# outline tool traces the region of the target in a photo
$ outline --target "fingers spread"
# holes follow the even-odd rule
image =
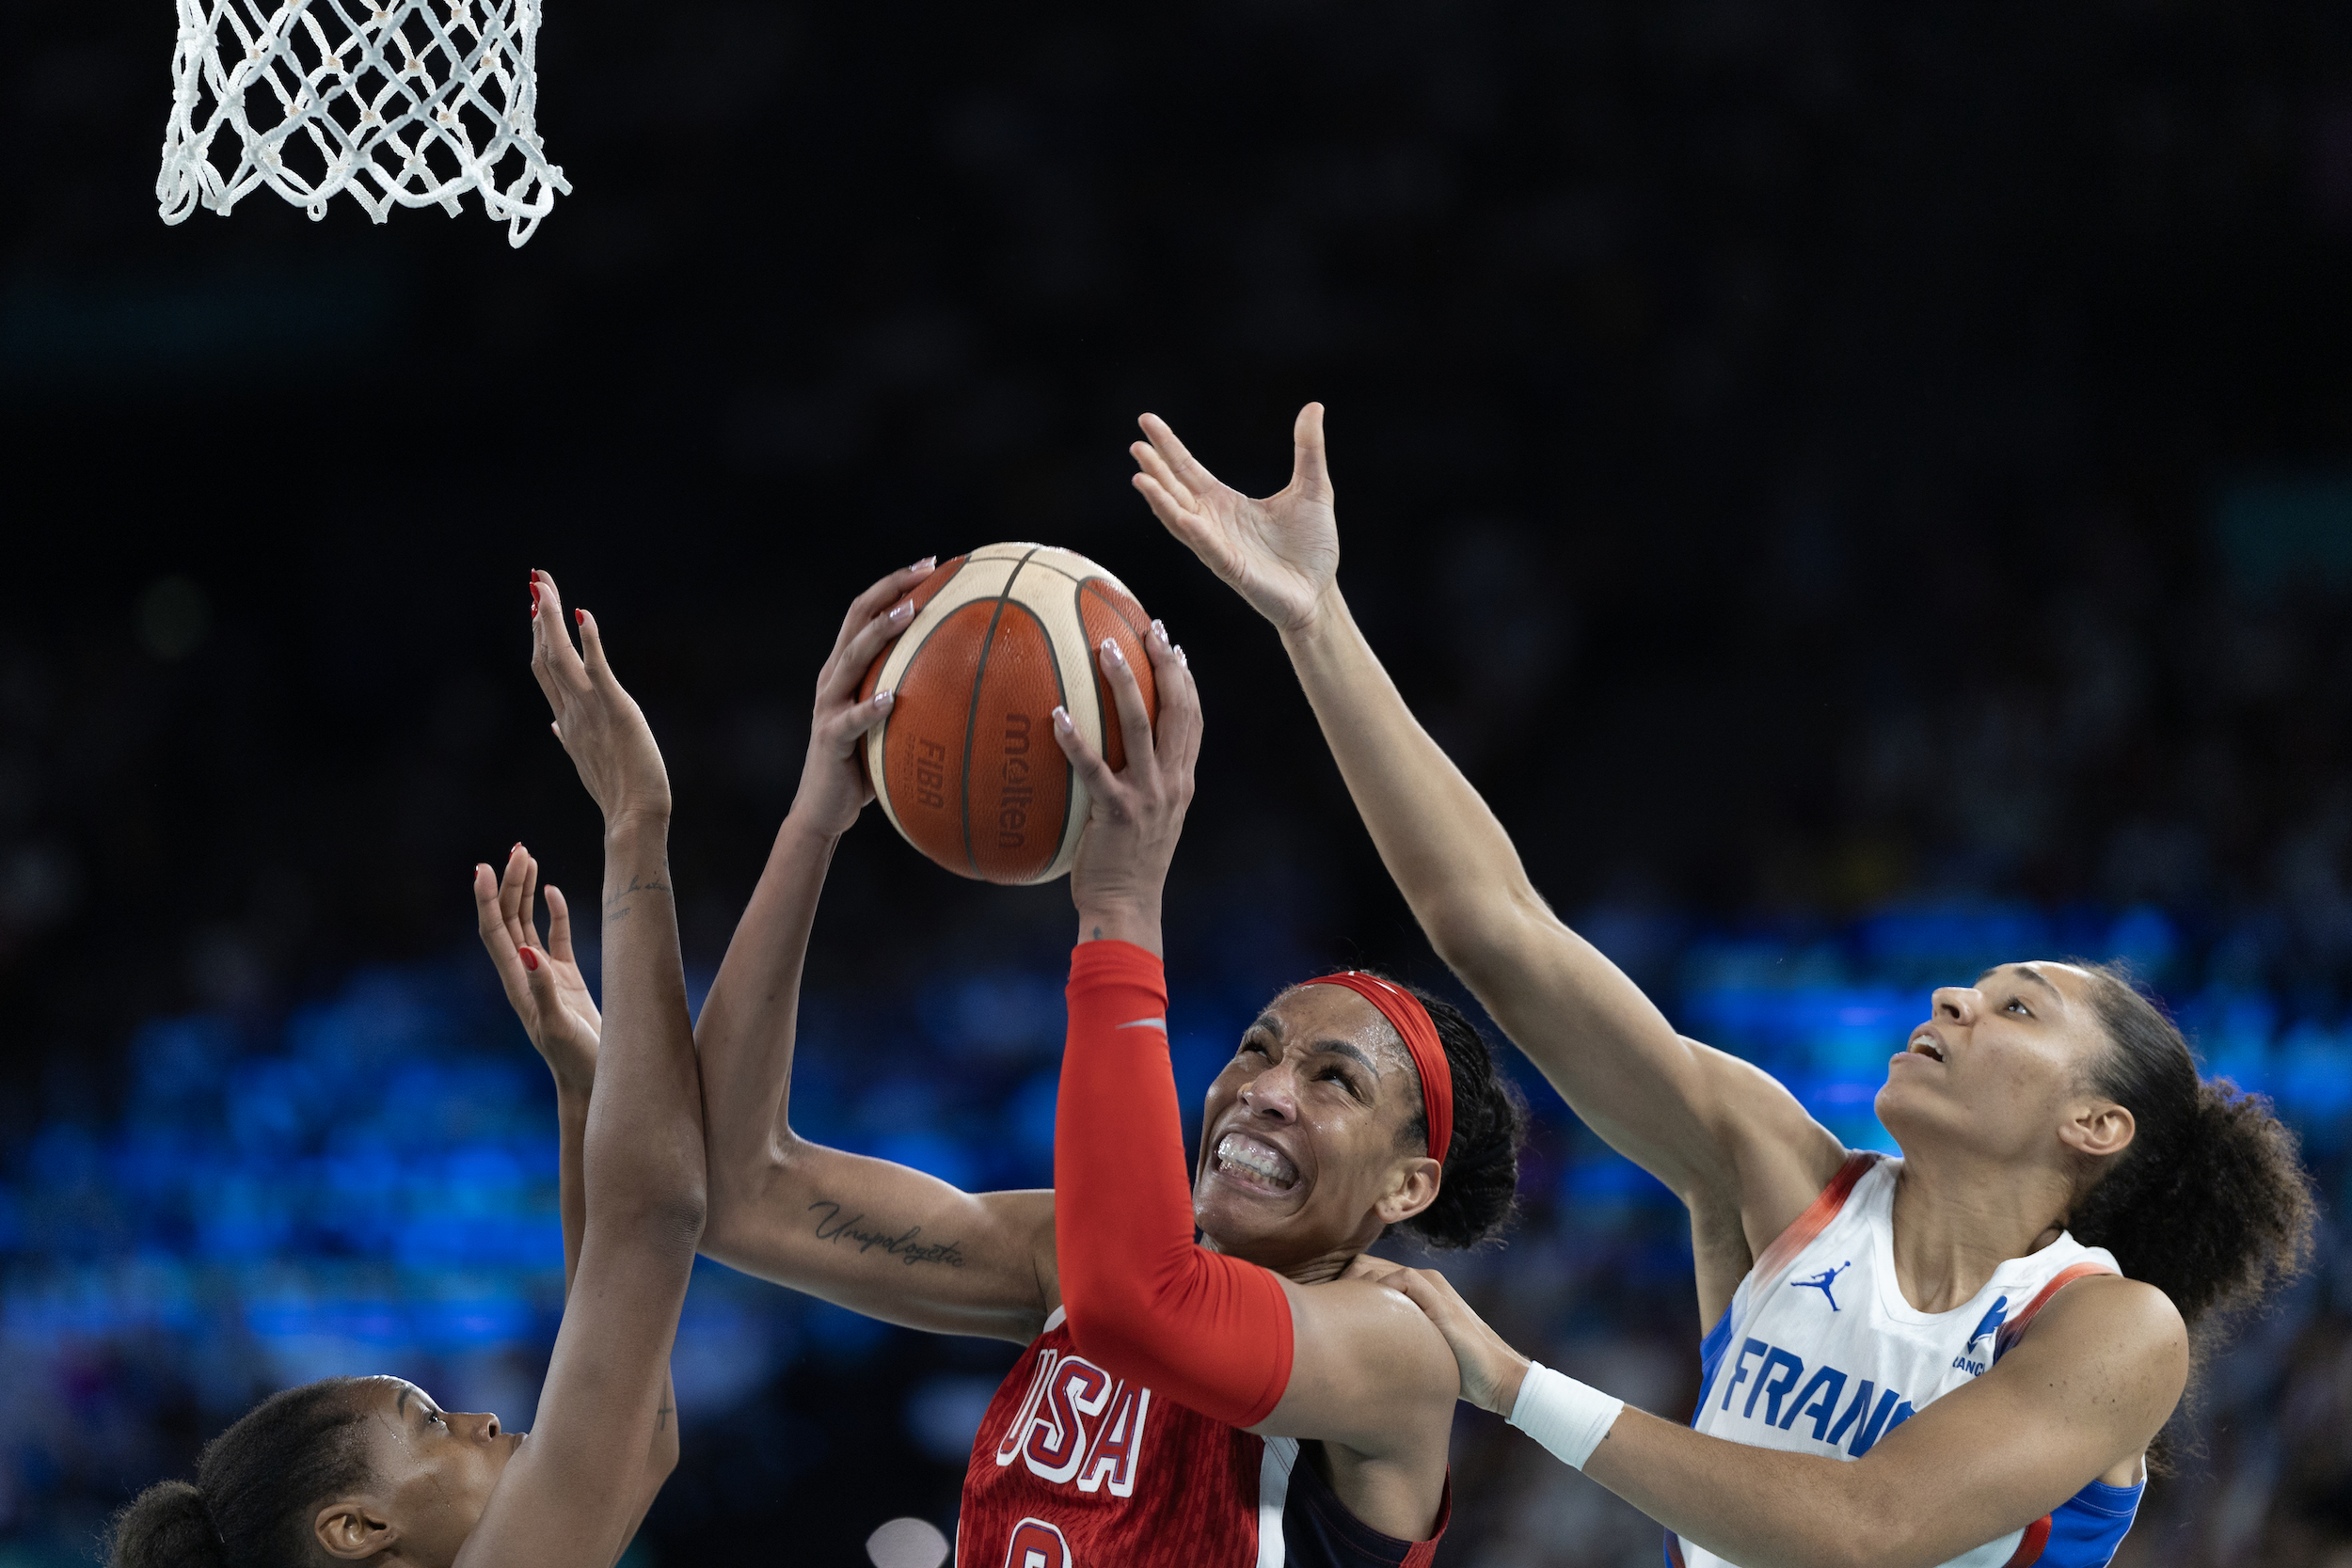
[[[576,611],[571,622],[567,622],[560,590],[549,573],[541,570],[537,575],[541,592],[539,612],[535,625],[540,628],[548,678],[555,682],[560,691],[584,689],[587,683],[585,668],[572,641],[571,627],[580,618]]]
[[[1148,478],[1160,485],[1179,506],[1187,511],[1198,510],[1198,497],[1176,477],[1160,452],[1148,443],[1138,442],[1131,445],[1130,450],[1138,466],[1138,478]]]
[[[912,600],[905,600],[886,610],[870,615],[836,652],[820,681],[819,705],[847,701],[853,695],[875,657],[890,641],[903,632],[914,617]]]
[[[1154,745],[1162,768],[1176,770],[1187,769],[1197,750],[1200,717],[1197,689],[1193,686],[1180,652],[1168,641],[1163,625],[1155,620],[1146,640],[1147,652],[1153,663],[1158,697],[1157,733]]]
[[[473,873],[473,890],[477,905],[479,931],[510,1005],[528,1026],[532,1016],[526,974],[501,909],[501,887],[486,863],[477,863]]]
[[[821,721],[820,739],[828,755],[842,758],[850,757],[864,736],[887,717],[895,703],[895,693],[886,689],[878,690],[866,701],[850,704]]]
[[[594,679],[604,682],[613,682],[614,678],[605,654],[597,624],[593,614],[583,609],[573,611],[578,626],[584,657],[581,662],[586,673]],[[567,639],[564,645],[567,651],[570,645]]]
[[[936,567],[936,556],[931,556],[891,573],[871,585],[852,601],[846,614],[835,645],[837,650],[887,606],[930,576]]]
[[[1148,413],[1140,417],[1139,423],[1153,448],[1166,458],[1170,467],[1186,487],[1197,494],[1220,485],[1215,476],[1197,461],[1168,425],[1156,415]]]
[[[1330,500],[1333,494],[1328,473],[1324,430],[1324,409],[1322,404],[1311,402],[1302,408],[1295,422],[1294,435],[1294,469],[1293,485],[1302,496],[1325,501]]]
[[[573,950],[571,926],[567,904],[560,891],[554,884],[548,884],[543,893],[549,911],[548,951],[553,958],[567,964],[576,964],[577,960]]]
[[[1077,731],[1066,708],[1057,705],[1052,714],[1055,737],[1089,794],[1107,802],[1115,798],[1113,787],[1115,779],[1099,754]]]
[[[1124,745],[1128,770],[1132,773],[1142,759],[1154,756],[1151,721],[1136,673],[1114,639],[1104,639],[1097,650],[1099,663],[1110,686]]]

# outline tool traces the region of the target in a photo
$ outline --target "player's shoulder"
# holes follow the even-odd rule
[[[1401,1266],[1364,1254],[1339,1278],[1310,1286],[1284,1279],[1298,1329],[1347,1336],[1353,1353],[1349,1358],[1360,1365],[1376,1365],[1400,1393],[1424,1389],[1450,1401],[1459,1388],[1459,1365],[1441,1333],[1422,1310],[1385,1278]]]
[[[2054,1293],[2019,1341],[2021,1348],[2038,1340],[2049,1347],[2164,1358],[2170,1353],[2186,1369],[2187,1333],[2184,1318],[2169,1294],[2152,1284],[2104,1271],[2071,1279]]]

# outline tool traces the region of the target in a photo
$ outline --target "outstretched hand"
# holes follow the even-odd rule
[[[1460,1373],[1460,1397],[1466,1402],[1508,1417],[1512,1411],[1530,1363],[1497,1334],[1462,1298],[1445,1275],[1434,1270],[1418,1270],[1364,1254],[1353,1260],[1342,1278],[1367,1280],[1395,1290],[1411,1301],[1437,1327],[1454,1354]]]
[[[1272,496],[1252,499],[1224,484],[1197,461],[1160,417],[1146,413],[1138,421],[1148,439],[1130,446],[1139,469],[1132,481],[1170,532],[1189,546],[1216,575],[1285,634],[1304,632],[1315,619],[1321,598],[1335,579],[1339,555],[1333,491],[1326,460],[1322,404],[1311,402],[1299,412],[1294,426],[1294,474],[1288,486]]]
[[[1095,653],[1113,693],[1127,765],[1115,774],[1076,729],[1064,707],[1053,710],[1055,736],[1087,790],[1089,815],[1071,874],[1072,895],[1081,916],[1081,941],[1104,938],[1131,941],[1158,954],[1161,890],[1192,795],[1202,724],[1198,691],[1184,654],[1169,643],[1164,626],[1155,620],[1144,641],[1157,683],[1158,721],[1156,736],[1135,673],[1115,641],[1106,639]]]
[[[554,713],[551,728],[574,762],[588,791],[601,808],[609,829],[628,817],[667,820],[672,804],[665,766],[641,709],[615,679],[606,657],[595,616],[583,610],[574,611],[581,644],[578,651],[563,626],[560,594],[549,573],[533,569],[532,579],[533,646],[532,669]]]
[[[502,876],[494,877],[488,863],[477,864],[472,875],[480,934],[512,1006],[562,1088],[585,1095],[592,1087],[601,1030],[600,1012],[582,977],[573,948],[567,902],[552,883],[543,890],[550,920],[545,944],[538,942],[533,906],[538,879],[537,863],[519,842],[514,847]]]
[[[807,757],[792,813],[816,832],[830,836],[847,832],[865,805],[874,799],[874,787],[855,754],[862,738],[890,713],[895,694],[882,688],[862,702],[858,694],[866,672],[881,650],[912,622],[911,590],[933,573],[936,558],[928,558],[878,580],[851,603],[832,651],[818,678]]]

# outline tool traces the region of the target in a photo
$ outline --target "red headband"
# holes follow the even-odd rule
[[[1453,1090],[1450,1065],[1431,1018],[1424,1006],[1409,992],[1392,983],[1361,972],[1347,971],[1318,977],[1304,984],[1330,984],[1349,989],[1369,1001],[1396,1030],[1405,1042],[1421,1079],[1431,1157],[1443,1163],[1450,1144],[1453,1125]]]

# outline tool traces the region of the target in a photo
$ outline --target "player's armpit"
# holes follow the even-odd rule
[[[1026,1344],[1058,1302],[1053,1245],[1053,1194],[1045,1189],[972,1195],[910,1167],[796,1140],[755,1170],[714,1174],[703,1252],[732,1267],[880,1320],[930,1332],[994,1338]]]
[[[1261,1434],[1316,1438],[1343,1444],[1369,1457],[1390,1457],[1433,1442],[1442,1450],[1450,1430],[1460,1373],[1453,1354],[1429,1320],[1405,1295],[1369,1276],[1366,1270],[1320,1286],[1281,1280],[1292,1310],[1294,1354],[1288,1386],[1272,1412],[1250,1430]]]

